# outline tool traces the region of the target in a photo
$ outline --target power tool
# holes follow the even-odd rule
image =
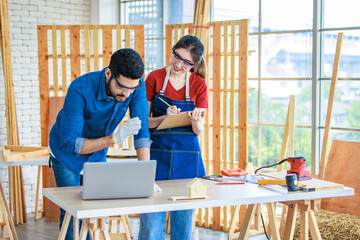
[[[255,174],[261,169],[266,168],[272,167],[277,165],[281,164],[286,161],[289,162],[290,166],[290,168],[291,169],[287,170],[287,174],[295,173],[297,176],[299,180],[307,180],[311,179],[311,177],[308,170],[306,170],[306,161],[305,157],[301,156],[297,156],[295,157],[289,157],[280,161],[277,163],[271,165],[265,166],[259,167],[261,168],[256,169]]]
[[[306,161],[305,157],[300,156],[298,157],[291,157],[287,158],[287,162],[291,163],[290,164],[290,170],[287,170],[287,174],[295,173],[299,179],[306,176],[307,178],[309,174],[309,170],[306,170]]]

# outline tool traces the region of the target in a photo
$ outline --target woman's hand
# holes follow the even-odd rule
[[[174,105],[173,106],[169,106],[167,109],[167,115],[171,115],[178,114],[181,110],[182,109],[178,108]]]
[[[192,128],[193,132],[197,135],[201,134],[201,133],[204,129],[205,119],[206,113],[206,109],[199,108],[195,108],[193,111],[188,113],[188,114],[191,119],[192,124]]]

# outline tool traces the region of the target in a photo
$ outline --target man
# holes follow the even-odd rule
[[[149,149],[151,142],[149,134],[147,120],[148,106],[146,97],[145,84],[142,76],[144,72],[144,65],[142,59],[138,53],[131,49],[120,49],[112,55],[109,67],[99,71],[86,74],[74,80],[68,89],[63,108],[59,113],[50,133],[49,148],[51,155],[50,160],[53,167],[57,187],[72,186],[78,186],[82,184],[82,171],[84,162],[101,162],[106,161],[106,154],[109,146],[124,142],[129,136],[134,135],[134,144],[139,160],[149,160],[150,156]],[[130,113],[130,119],[114,131],[123,118],[129,107]],[[73,239],[72,219],[65,240]],[[61,208],[60,223],[61,227],[65,212]]]

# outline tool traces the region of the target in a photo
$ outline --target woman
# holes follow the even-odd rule
[[[205,171],[200,152],[200,146],[198,140],[197,135],[201,134],[204,129],[205,116],[208,105],[207,88],[205,80],[205,64],[202,57],[204,52],[204,46],[198,37],[190,35],[186,35],[179,40],[172,49],[172,54],[170,58],[170,66],[151,72],[145,81],[147,97],[149,105],[149,117],[150,135],[153,142],[150,151],[150,158],[157,161],[156,180],[163,180],[201,177],[205,175]],[[140,219],[140,228],[139,239],[153,240],[165,239],[165,225],[166,211],[157,213],[141,214]],[[192,227],[192,222],[194,211],[195,210],[174,211],[170,212],[171,235],[171,239],[177,239],[182,240],[191,239]],[[187,111],[191,119],[191,126],[167,129],[163,130],[155,130],[165,118],[165,116]]]

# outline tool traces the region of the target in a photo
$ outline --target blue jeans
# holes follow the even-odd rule
[[[68,168],[56,159],[51,156],[52,157],[50,157],[57,187],[79,186],[82,185],[82,175],[76,173],[72,171],[72,170]],[[73,217],[71,217],[66,235],[65,240],[73,240]],[[62,225],[65,214],[64,210],[60,208],[60,230]],[[87,236],[87,240],[91,240],[89,236]]]
[[[140,214],[140,225],[139,240],[165,240],[165,230],[166,212],[157,212],[153,213]],[[194,210],[193,209],[189,210],[174,211],[170,212],[170,220],[171,236],[171,240],[190,240],[192,233],[192,225]]]

